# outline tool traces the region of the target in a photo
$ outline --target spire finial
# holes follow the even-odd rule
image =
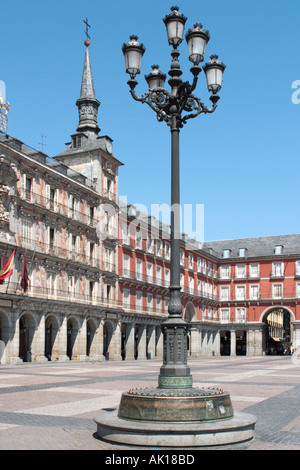
[[[87,17],[85,21],[84,19],[83,21],[86,26],[85,35],[86,33],[86,39],[84,43],[86,47],[89,47],[90,45],[90,39],[89,32],[89,28],[91,28],[91,27],[88,22],[88,21]]]

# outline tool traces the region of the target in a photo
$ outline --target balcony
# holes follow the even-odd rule
[[[66,205],[59,203],[52,199],[43,196],[39,194],[35,194],[31,191],[27,191],[22,188],[20,192],[20,197],[27,202],[35,205],[55,213],[59,213],[61,215],[89,226],[95,228],[98,223],[97,219],[77,210]]]
[[[90,256],[86,253],[77,253],[76,251],[67,249],[57,246],[53,245],[52,243],[48,244],[34,239],[28,239],[20,236],[19,241],[19,247],[20,247],[38,254],[45,254],[57,258],[62,258],[66,260],[70,260],[77,263],[81,263],[90,267],[94,267],[101,270],[101,262],[99,259]],[[115,265],[111,266],[116,269]]]
[[[37,300],[44,299],[48,300],[82,304],[86,306],[93,306],[107,308],[113,308],[122,309],[122,303],[114,300],[110,300],[96,295],[68,291],[64,291],[56,288],[40,287],[29,284],[28,290],[25,294],[19,283],[7,282],[6,284],[0,285],[0,294],[11,295],[15,295]]]

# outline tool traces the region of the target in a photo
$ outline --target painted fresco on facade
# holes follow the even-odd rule
[[[44,267],[44,266],[41,265],[37,267],[36,271],[35,288],[35,292],[37,293],[44,294],[46,291],[46,271]]]
[[[46,232],[46,228],[45,223],[40,220],[38,220],[36,224],[35,235],[36,246],[42,251],[45,252],[45,248]]]

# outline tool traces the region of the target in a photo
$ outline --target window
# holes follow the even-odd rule
[[[153,282],[153,264],[149,262],[147,262],[147,282]]]
[[[30,220],[22,219],[22,228],[21,226],[22,232],[22,238],[26,239],[24,241],[30,242],[32,238],[32,221]]]
[[[206,316],[206,306],[204,305],[202,305],[202,317],[205,318]]]
[[[259,265],[258,263],[254,263],[249,265],[249,273],[250,277],[259,277]]]
[[[129,307],[130,305],[130,289],[125,289],[124,287],[123,292],[123,306],[125,307]]]
[[[74,148],[81,147],[82,140],[82,136],[81,135],[77,135],[72,137],[72,147]]]
[[[156,308],[157,310],[161,310],[162,299],[161,295],[156,295]]]
[[[202,262],[202,273],[205,274],[207,273],[207,264],[205,259],[203,259]]]
[[[167,242],[164,243],[165,254],[165,258],[169,260],[170,258],[170,251],[171,253],[170,244]]]
[[[95,249],[95,245],[94,243],[90,243],[90,259],[93,260],[94,256]]]
[[[221,309],[220,314],[221,312],[220,318],[221,322],[229,322],[230,320],[230,310],[228,309]]]
[[[26,195],[26,200],[31,201],[31,197],[32,183],[32,179],[27,176],[26,177],[25,185]]]
[[[184,274],[180,273],[180,285],[183,290],[184,287]]]
[[[245,322],[246,320],[246,309],[243,307],[239,307],[237,308],[236,309],[236,322]]]
[[[162,283],[162,267],[158,265],[156,267],[156,283],[159,285],[163,284]]]
[[[259,299],[259,285],[250,285],[250,298],[251,300],[255,300]]]
[[[297,283],[296,288],[296,297],[299,298],[300,296],[300,283]]]
[[[220,278],[223,279],[230,279],[231,275],[230,277],[230,265],[221,265],[220,268]]]
[[[246,249],[244,248],[239,248],[238,252],[238,256],[241,257],[245,257],[246,253]]]
[[[55,235],[54,228],[50,228],[49,231],[49,241],[50,249],[53,249],[54,247],[54,237]]]
[[[185,260],[185,254],[183,249],[180,249],[180,263],[183,267],[184,266]]]
[[[153,294],[151,293],[147,293],[147,308],[153,308]]]
[[[228,286],[221,286],[220,294],[221,294],[220,296],[220,300],[227,301],[225,300],[229,300],[230,292],[230,287]]]
[[[142,304],[143,296],[142,291],[136,291],[136,308],[138,309],[142,309],[143,305]]]
[[[149,234],[147,241],[147,251],[151,253],[154,253],[154,238],[153,240]]]
[[[51,208],[49,209],[53,211],[55,208],[55,200],[56,190],[54,188],[50,187],[49,192],[50,207]],[[74,203],[74,197],[73,199],[73,205]],[[74,209],[74,206],[71,208]]]
[[[123,243],[128,245],[130,244],[129,237],[129,232],[127,224],[123,224],[122,227],[122,239]],[[108,222],[107,220],[107,224],[108,226]],[[108,232],[108,228],[107,226],[107,230]]]
[[[245,278],[246,276],[246,265],[242,264],[238,264],[237,266],[236,264],[236,278]]]
[[[161,257],[162,255],[162,240],[156,240],[156,255]]]
[[[123,254],[123,274],[125,277],[129,277],[130,275],[130,259],[129,255]]]
[[[300,275],[300,260],[297,260],[295,263],[295,273],[296,275]]]
[[[272,290],[273,298],[281,298],[282,296],[282,284],[273,284],[272,286]]]
[[[194,261],[193,255],[194,254],[190,253],[188,255],[188,267],[191,269],[193,269],[194,265],[193,267]]]
[[[136,276],[137,280],[142,280],[142,260],[138,258],[136,260]]]
[[[276,244],[275,249],[274,251],[276,255],[278,255],[282,254],[283,250],[283,246],[281,245],[277,245]]]
[[[89,281],[89,299],[92,300],[94,299],[95,291],[95,282],[91,281]]]
[[[165,297],[165,302],[164,300],[165,304],[165,311],[168,312],[168,308],[170,300],[170,298],[169,297]]]
[[[272,275],[275,276],[283,276],[283,271],[284,269],[283,262],[273,262],[272,267]]]
[[[166,268],[165,269],[165,287],[169,287],[170,283],[170,269]]]
[[[202,261],[200,257],[197,257],[197,271],[200,272],[201,272]]]
[[[231,250],[229,249],[224,249],[223,252],[223,258],[229,258],[230,256],[230,254]]]
[[[189,292],[192,293],[194,292],[194,278],[191,276],[189,276]]]
[[[236,299],[239,300],[245,300],[246,296],[246,286],[236,286]]]
[[[142,236],[141,232],[137,227],[136,232],[136,249],[142,249]]]
[[[89,213],[90,211],[90,223],[92,223],[94,218],[94,207],[90,206]]]

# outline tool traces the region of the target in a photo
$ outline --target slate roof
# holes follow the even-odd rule
[[[205,252],[211,250],[211,254],[221,259],[229,259],[223,257],[223,250],[227,249],[231,249],[230,258],[236,258],[241,259],[237,251],[241,248],[246,248],[245,258],[254,257],[269,257],[291,255],[296,254],[300,254],[300,234],[292,234],[288,235],[266,236],[260,237],[246,238],[204,242],[203,248]],[[283,246],[282,255],[275,255],[275,245],[279,245]]]

